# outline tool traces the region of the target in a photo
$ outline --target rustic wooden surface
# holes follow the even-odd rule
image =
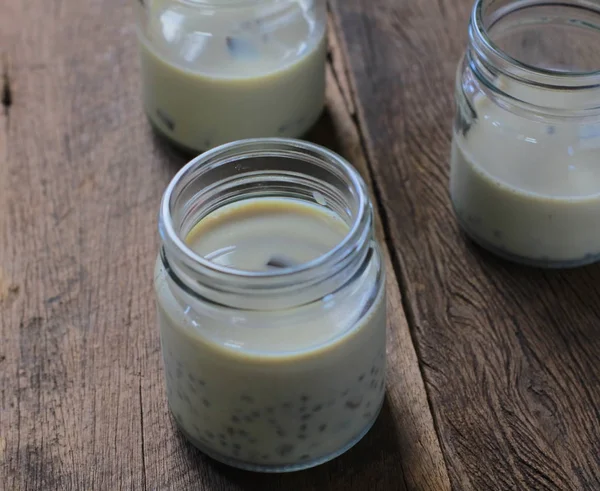
[[[157,249],[156,216],[162,190],[185,159],[158,141],[149,130],[141,109],[131,0],[4,0],[0,12],[0,60],[3,79],[0,135],[0,490],[163,490],[437,490],[539,489],[584,490],[600,489],[600,266],[564,273],[546,273],[507,265],[471,246],[458,232],[449,207],[447,181],[454,68],[464,44],[470,0],[332,0],[332,29],[328,84],[328,111],[309,137],[345,155],[373,185],[382,220],[377,229],[386,248],[390,313],[388,390],[383,414],[367,437],[345,456],[313,470],[282,476],[259,475],[218,466],[188,445],[177,432],[167,412],[151,285],[152,267]]]
[[[435,423],[453,488],[463,490],[600,490],[600,265],[566,272],[546,272],[512,265],[496,259],[469,243],[459,232],[452,215],[447,188],[449,147],[453,106],[452,91],[456,61],[466,41],[465,25],[471,1],[336,0],[332,3],[350,68],[360,126],[365,132],[365,140],[393,260],[405,300],[406,313],[414,338]]]

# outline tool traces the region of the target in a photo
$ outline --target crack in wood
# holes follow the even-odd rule
[[[401,293],[400,297],[402,308],[407,319],[409,336],[417,356],[418,368],[424,387],[424,393],[431,417],[432,423],[436,438],[440,443],[440,429],[433,410],[433,403],[428,388],[428,383],[422,365],[421,367],[422,354],[417,342],[416,330],[416,312],[405,293],[408,292],[407,276],[405,274],[391,236],[391,221],[385,205],[380,185],[377,179],[372,160],[372,155],[368,148],[367,139],[363,125],[360,120],[359,111],[360,101],[354,91],[350,90],[347,95],[351,100],[346,99],[339,77],[351,77],[347,60],[340,53],[339,57],[342,73],[338,73],[334,68],[333,60],[339,49],[339,42],[336,38],[335,49],[330,49],[328,56],[328,60],[331,67],[332,77],[340,92],[344,101],[348,115],[357,132],[359,146],[365,161],[374,201],[374,207],[381,223],[381,231],[380,235],[384,243],[384,247],[388,249],[390,260],[395,277],[397,285]],[[451,486],[447,458],[440,446],[440,452],[442,459],[444,476],[449,480],[445,483]],[[405,472],[401,472],[405,488],[410,489]],[[329,15],[330,25],[334,25],[333,12],[329,9]],[[347,86],[351,87],[350,81]]]
[[[3,78],[2,87],[2,95],[1,100],[5,115],[8,116],[10,107],[12,106],[13,100],[12,92],[9,74],[6,62],[3,62],[3,67],[2,80]]]

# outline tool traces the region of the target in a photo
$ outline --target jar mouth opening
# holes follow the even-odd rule
[[[469,32],[471,41],[481,57],[490,61],[504,76],[550,88],[588,89],[600,86],[600,52],[597,48],[600,44],[600,4],[589,0],[526,0],[517,2],[513,0],[476,0],[472,11]]]
[[[280,280],[290,285],[297,278],[299,282],[314,270],[328,269],[341,262],[355,251],[371,224],[371,208],[364,182],[356,170],[344,159],[328,149],[305,141],[282,138],[255,138],[227,143],[201,154],[182,168],[171,181],[164,194],[161,204],[159,220],[159,230],[164,246],[168,252],[196,271],[251,282],[266,282]],[[252,166],[246,167],[248,161],[261,158],[294,159],[314,164],[318,161],[322,161],[324,171],[334,174],[346,182],[355,201],[348,232],[332,249],[310,261],[296,265],[263,271],[244,270],[215,263],[196,253],[186,242],[186,238],[191,229],[189,225],[182,228],[183,220],[175,211],[182,193],[186,193],[186,188],[205,174],[226,167],[234,169],[240,178],[245,178],[260,190],[266,177],[253,173]],[[204,198],[204,205],[215,199],[218,182],[197,192],[192,199]],[[191,227],[225,204],[216,202],[210,209],[191,222]],[[315,200],[319,202],[319,190],[315,189]],[[279,197],[271,192],[268,197]],[[348,208],[348,204],[342,203],[342,207]]]

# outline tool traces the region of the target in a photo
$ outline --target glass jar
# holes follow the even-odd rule
[[[327,16],[325,0],[144,0],[139,2],[137,27],[141,56],[141,71],[144,108],[152,126],[179,147],[194,155],[220,144],[244,138],[267,137],[300,137],[315,123],[324,108]]]
[[[385,284],[380,250],[374,238],[372,206],[360,175],[345,161],[331,151],[307,142],[285,139],[256,139],[230,143],[207,152],[187,164],[175,177],[164,194],[158,222],[162,246],[156,265],[155,284],[169,407],[182,432],[199,449],[219,461],[244,469],[277,472],[308,468],[334,458],[353,446],[372,426],[380,410],[384,395],[386,325]],[[341,240],[327,252],[308,262],[264,271],[236,269],[201,257],[189,245],[190,230],[227,207],[236,206],[258,199],[289,200],[332,214],[347,228]]]
[[[450,186],[452,203],[460,225],[471,238],[494,253],[517,262],[544,267],[571,267],[597,261],[600,257],[600,70],[600,3],[583,0],[539,1],[478,0],[473,9],[469,29],[469,44],[457,73],[456,96],[457,108],[452,149]]]

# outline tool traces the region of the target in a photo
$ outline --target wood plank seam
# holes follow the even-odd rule
[[[384,242],[383,247],[391,262],[396,283],[400,291],[402,307],[407,319],[411,341],[418,358],[418,366],[426,397],[429,411],[436,435],[437,444],[443,459],[444,473],[449,485],[453,488],[448,469],[448,462],[440,440],[440,431],[437,420],[433,411],[432,401],[427,387],[426,376],[421,363],[422,357],[414,330],[416,323],[416,316],[414,310],[405,294],[408,290],[401,260],[396,253],[390,232],[390,222],[387,211],[384,205],[380,187],[375,177],[372,163],[373,153],[365,138],[362,109],[358,98],[354,80],[349,69],[349,63],[346,57],[347,49],[341,49],[340,43],[345,43],[344,39],[337,39],[335,33],[341,32],[341,26],[336,23],[336,17],[328,1],[329,22],[330,26],[329,35],[334,39],[330,42],[330,46],[338,47],[333,54],[331,47],[329,53],[333,75],[337,85],[341,87],[339,80],[342,76],[347,82],[349,104],[347,110],[358,133],[361,148],[366,160],[368,174],[367,179],[375,201],[374,206],[378,218],[381,224],[381,231],[380,236]],[[333,59],[336,55],[341,62],[333,64]],[[406,488],[410,489],[406,482],[405,473],[402,473]],[[336,70],[337,66],[344,72],[340,74]]]

